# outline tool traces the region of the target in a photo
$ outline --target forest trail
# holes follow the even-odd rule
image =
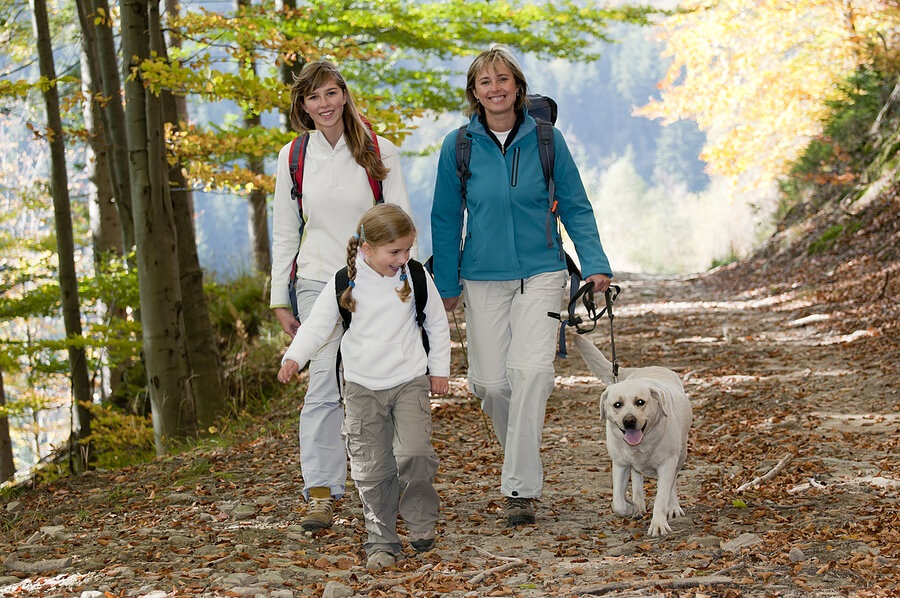
[[[615,340],[621,366],[662,364],[682,374],[694,411],[688,459],[678,483],[686,516],[672,521],[673,532],[659,539],[646,536],[650,516],[632,522],[611,513],[610,466],[597,402],[601,389],[577,354],[557,361],[557,387],[549,402],[543,444],[545,486],[534,526],[506,528],[499,489],[500,451],[465,384],[461,345],[454,352],[453,397],[434,402],[435,443],[441,462],[438,483],[442,504],[437,550],[421,555],[409,552],[396,568],[374,576],[364,570],[362,509],[352,489],[342,501],[335,526],[312,536],[302,531],[295,405],[272,415],[270,431],[240,446],[198,451],[115,472],[98,472],[21,493],[2,508],[0,596],[274,596],[651,596],[885,596],[900,593],[900,450],[900,377],[897,341],[869,328],[840,329],[803,288],[730,291],[726,277],[666,279],[626,276],[617,281],[623,289],[615,307]],[[590,338],[609,355],[609,321],[604,317]],[[790,462],[761,484],[739,492],[738,488],[771,471],[789,454]]]

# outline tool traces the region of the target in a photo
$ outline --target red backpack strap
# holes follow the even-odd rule
[[[292,183],[291,194],[293,199],[297,202],[300,211],[301,221],[303,212],[302,207],[302,189],[304,165],[309,139],[309,132],[297,136],[291,143],[289,158],[289,167]]]
[[[369,183],[372,190],[375,203],[384,203],[383,190],[383,181],[379,181],[375,179],[367,172]],[[359,116],[370,132],[373,146],[373,148],[377,156],[381,157],[380,149],[377,136],[370,122],[365,117]]]

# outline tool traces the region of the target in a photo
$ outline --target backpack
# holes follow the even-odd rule
[[[560,249],[560,257],[564,259],[570,276],[570,302],[574,300],[582,281],[581,273],[574,261],[563,249],[558,227],[557,202],[555,198],[555,182],[553,174],[553,166],[555,157],[554,128],[558,113],[557,103],[550,97],[529,93],[527,106],[529,114],[536,120],[539,155],[544,178],[548,189],[548,210],[545,227],[548,247],[552,247],[554,228]],[[457,130],[456,149],[457,174],[461,185],[461,213],[466,211],[467,181],[471,175],[469,168],[471,149],[471,142],[467,135],[467,125],[463,125]],[[567,357],[565,338],[565,322],[561,322],[557,355],[563,358]],[[547,316],[560,318],[560,314],[549,313]]]
[[[289,169],[292,183],[291,192],[291,198],[297,202],[300,216],[299,234],[301,241],[305,224],[303,217],[302,194],[303,174],[306,154],[309,141],[309,131],[295,137],[291,144],[289,156]],[[299,313],[296,296],[297,266],[296,261],[300,251],[299,247],[291,263],[291,268],[288,285],[290,302],[294,317],[299,321]],[[375,204],[383,203],[383,182],[375,179],[367,173],[369,184],[372,190]],[[370,123],[364,119],[371,133],[371,137],[375,153],[380,157],[380,151],[376,134],[372,129]]]

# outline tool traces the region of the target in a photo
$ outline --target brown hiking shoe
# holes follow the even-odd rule
[[[329,527],[331,526],[334,512],[334,500],[328,487],[314,487],[309,489],[309,499],[306,513],[300,524],[306,531],[313,531]]]
[[[507,505],[506,510],[508,527],[511,527],[522,524],[533,524],[535,521],[535,512],[532,499],[516,497],[506,497]]]

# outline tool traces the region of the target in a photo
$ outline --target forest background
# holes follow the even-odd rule
[[[668,1],[637,9],[522,3],[319,3],[307,6],[242,2],[155,5],[147,2],[53,4],[2,1],[2,218],[0,360],[0,414],[16,450],[0,425],[0,462],[5,479],[42,459],[42,477],[87,467],[124,465],[174,450],[235,425],[245,409],[260,409],[273,393],[271,369],[283,344],[265,307],[272,158],[292,135],[282,123],[290,72],[307,59],[330,57],[340,63],[368,116],[405,151],[403,166],[425,245],[436,143],[460,122],[461,75],[474,53],[495,40],[510,45],[521,57],[533,91],[552,95],[561,105],[559,123],[580,165],[610,257],[618,270],[668,274],[701,271],[748,254],[787,217],[845,199],[860,184],[891,170],[891,151],[875,170],[866,170],[875,151],[889,145],[898,67],[896,48],[898,8],[895,2],[796,2],[787,7],[749,2],[685,3],[695,10],[681,14],[653,13],[676,5]]]

